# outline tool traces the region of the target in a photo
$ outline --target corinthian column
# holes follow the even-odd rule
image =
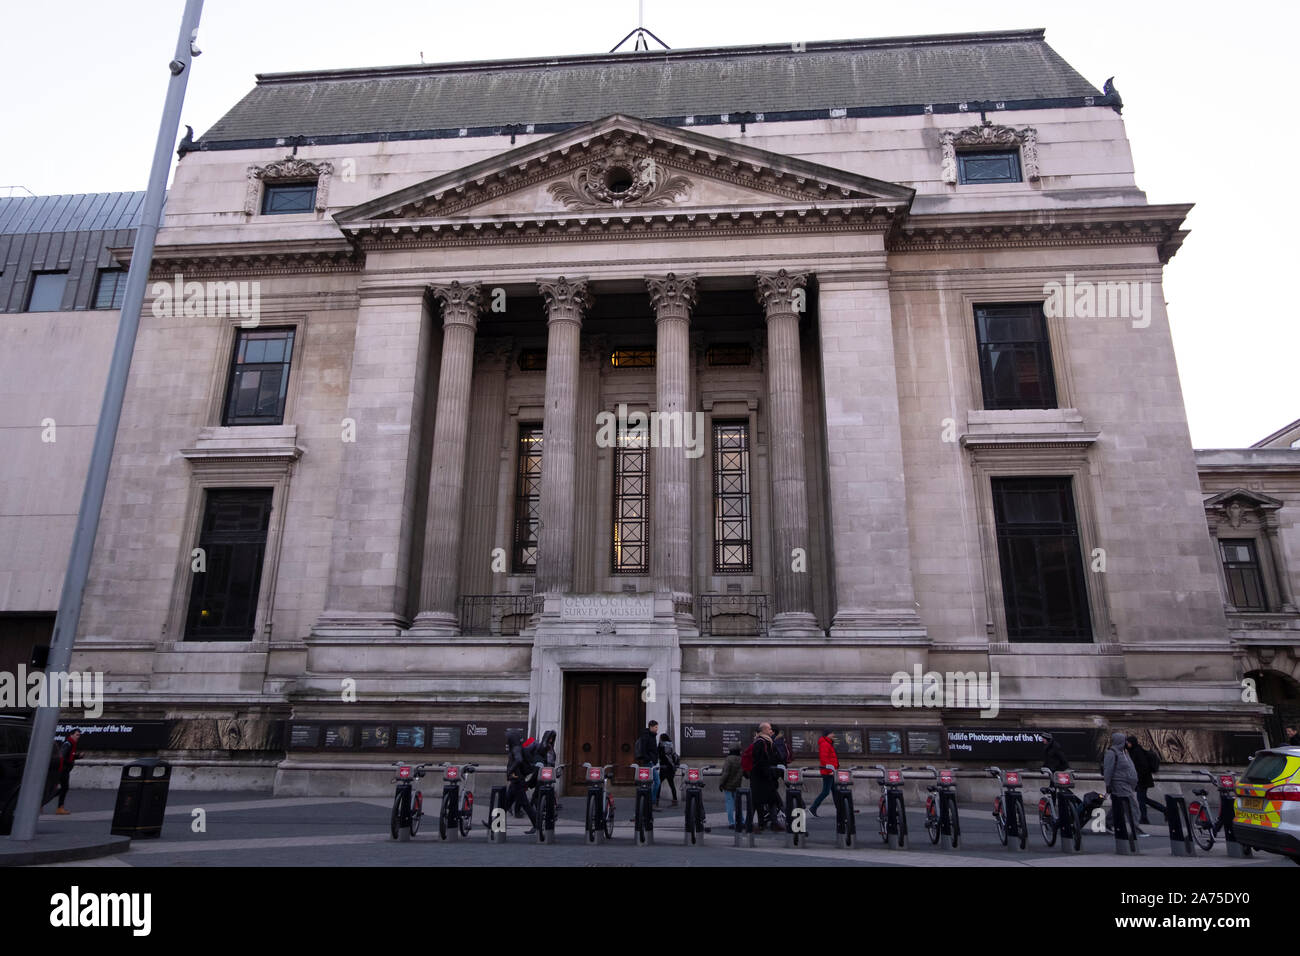
[[[653,513],[653,576],[656,592],[671,592],[676,603],[691,601],[690,564],[690,504],[687,450],[685,445],[689,364],[689,335],[690,313],[696,301],[695,276],[678,277],[671,273],[663,278],[646,278],[656,318],[656,412],[671,425],[658,431],[659,436],[673,435],[679,440],[662,443],[652,451]]]
[[[561,277],[555,280],[537,280],[548,311],[548,337],[543,429],[542,480],[540,495],[541,526],[538,546],[537,593],[565,593],[572,591],[574,548],[575,446],[577,426],[577,389],[579,373],[579,349],[582,315],[590,300],[585,280],[571,280]]]
[[[456,607],[459,587],[459,568],[467,433],[470,414],[469,406],[477,316],[481,308],[481,285],[453,282],[449,285],[434,285],[429,290],[442,307],[444,334],[437,400],[421,581],[420,610],[412,629],[450,631],[459,629]]]
[[[803,432],[803,404],[799,334],[799,313],[806,310],[806,274],[789,274],[782,269],[776,273],[757,273],[757,296],[765,311],[767,330],[767,365],[769,404],[771,477],[773,490],[772,515],[775,550],[775,594],[772,632],[821,632],[812,613],[810,570],[807,563],[810,549]]]

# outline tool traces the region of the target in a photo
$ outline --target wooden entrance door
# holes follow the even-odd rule
[[[631,783],[633,779],[629,766],[632,762],[636,737],[644,727],[646,718],[645,705],[641,698],[643,673],[566,672],[564,676],[565,738],[564,762],[568,764],[564,774],[566,794],[585,793],[582,762],[590,762],[593,766],[615,764],[614,782]]]

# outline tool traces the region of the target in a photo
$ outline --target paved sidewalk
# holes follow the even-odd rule
[[[961,848],[955,851],[931,846],[919,810],[909,809],[909,847],[904,851],[884,849],[875,830],[874,805],[857,815],[859,845],[849,850],[836,849],[833,811],[824,804],[819,818],[809,818],[808,848],[787,849],[783,832],[757,834],[754,848],[736,847],[720,800],[705,799],[710,832],[701,846],[685,847],[682,809],[664,809],[656,816],[655,845],[637,847],[629,818],[631,800],[618,800],[614,840],[602,845],[586,845],[580,820],[582,797],[563,797],[555,845],[540,845],[524,833],[528,821],[510,819],[505,845],[488,844],[485,824],[486,799],[479,800],[475,829],[467,840],[439,840],[436,815],[427,815],[414,841],[392,841],[388,831],[391,798],[274,797],[265,792],[171,791],[161,838],[132,841],[130,851],[96,861],[56,865],[143,866],[383,866],[474,865],[851,866],[1018,866],[1041,867],[1101,866],[1197,868],[1232,866],[1294,866],[1288,861],[1270,854],[1244,860],[1228,858],[1222,844],[1195,858],[1172,857],[1164,828],[1153,824],[1136,857],[1116,856],[1113,836],[1087,832],[1080,855],[1047,848],[1032,821],[1027,850],[1015,853],[998,844],[989,806],[960,805]],[[41,832],[86,836],[108,836],[115,791],[74,791],[68,802],[70,817],[41,816]],[[437,788],[425,791],[427,805],[437,807]]]

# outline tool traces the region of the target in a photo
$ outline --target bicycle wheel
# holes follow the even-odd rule
[[[694,800],[695,812],[694,831],[702,842],[704,831],[705,814],[701,795],[697,793]]]
[[[941,834],[941,823],[938,811],[935,808],[933,802],[929,802],[926,807],[925,828],[929,836],[932,845],[938,845]]]
[[[1057,825],[1049,807],[1045,808],[1041,803],[1039,809],[1039,819],[1040,831],[1046,846],[1051,847],[1055,845],[1057,834]]]
[[[883,795],[880,800],[878,824],[880,839],[887,844],[889,835],[888,830],[887,800]]]
[[[390,820],[390,826],[391,836],[394,840],[399,839],[399,834],[402,827],[402,823],[404,815],[404,797],[406,796],[403,792],[399,791],[395,796],[393,807]]]
[[[596,843],[597,834],[599,809],[599,795],[590,792],[587,799],[585,821],[587,843]]]
[[[1023,805],[1020,801],[1015,801],[1013,809],[1020,850],[1024,850],[1027,845],[1027,827]]]
[[[898,846],[900,849],[905,847],[908,833],[907,822],[904,799],[900,793],[897,804],[898,820]]]
[[[960,827],[958,810],[955,798],[950,803],[950,817],[951,831],[950,838],[952,849],[958,849],[960,840]]]
[[[1081,849],[1082,839],[1082,823],[1078,807],[1074,802],[1068,802],[1066,812],[1068,828],[1073,850],[1077,852]]]
[[[688,844],[693,845],[697,843],[696,825],[697,817],[696,803],[698,799],[696,794],[688,792],[685,798],[684,820],[685,834],[684,842]]]
[[[603,824],[603,830],[605,839],[612,839],[614,826],[614,818],[615,808],[614,801],[612,796],[606,796],[605,812]]]
[[[852,793],[848,792],[844,795],[843,800],[845,811],[845,824],[844,845],[846,848],[852,846],[856,835],[856,828],[855,815],[853,805]]]
[[[473,813],[473,793],[467,792],[465,796],[462,809],[459,815],[458,825],[461,836],[465,837],[469,835],[472,829]]]
[[[1192,836],[1197,845],[1204,851],[1211,851],[1215,841],[1213,824],[1205,807],[1201,806],[1195,818],[1191,820]]]
[[[451,817],[455,810],[455,795],[454,791],[448,791],[443,794],[439,818],[439,835],[442,840],[446,840],[449,827],[451,824]]]
[[[997,835],[1000,843],[1004,847],[1008,845],[1008,831],[1006,821],[1004,817],[1005,807],[997,809],[993,814]]]
[[[409,828],[410,836],[413,837],[417,834],[421,824],[423,814],[422,809],[422,792],[417,792],[414,796],[410,817]]]
[[[649,799],[648,795],[638,791],[635,798],[634,815],[635,838],[638,843],[643,844],[647,842],[646,831],[646,821],[649,811]]]

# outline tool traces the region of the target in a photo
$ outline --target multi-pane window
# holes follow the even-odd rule
[[[984,405],[985,409],[1056,408],[1057,400],[1046,321],[1041,303],[1032,304],[976,305],[975,315]]]
[[[611,365],[620,368],[653,368],[655,364],[655,350],[651,348],[625,348],[613,350],[611,354]]]
[[[649,569],[647,509],[648,493],[648,436],[645,429],[620,430],[615,454],[614,477],[614,506],[612,568],[613,573],[646,573]]]
[[[721,344],[710,346],[707,350],[706,357],[708,366],[748,366],[752,363],[753,351],[750,345]]]
[[[542,473],[543,426],[529,424],[519,426],[519,438],[513,546],[513,572],[519,574],[536,573],[539,531],[541,523],[540,510],[540,490]]]
[[[270,329],[266,330],[239,330],[230,376],[223,422],[227,426],[244,425],[281,424],[283,420],[294,338],[294,329]]]
[[[1221,539],[1219,542],[1228,594],[1229,603],[1239,611],[1267,611],[1267,604],[1263,589],[1261,572],[1253,539]]]
[[[547,363],[547,349],[524,349],[519,352],[518,365],[521,371],[541,371],[546,369]]]
[[[1014,183],[1022,181],[1018,150],[989,150],[987,151],[965,151],[957,153],[959,182],[963,184],[998,183]]]
[[[93,308],[98,309],[118,309],[122,307],[127,278],[127,271],[122,269],[104,269],[99,272],[96,288]]]
[[[752,571],[753,555],[748,426],[743,422],[715,422],[713,428],[714,459],[713,464],[714,500],[714,570],[719,573]]]
[[[272,499],[272,489],[208,490],[198,543],[202,553],[203,571],[194,571],[185,635],[189,640],[247,640],[253,638]]]
[[[1092,636],[1081,548],[1070,477],[994,477],[991,484],[1009,641],[1087,641]]]
[[[32,282],[28,300],[28,312],[60,311],[67,279],[67,271],[58,272],[40,272],[32,274]]]
[[[261,212],[265,215],[301,213],[311,213],[315,208],[317,183],[313,181],[292,183],[268,183],[264,185],[263,200]]]

